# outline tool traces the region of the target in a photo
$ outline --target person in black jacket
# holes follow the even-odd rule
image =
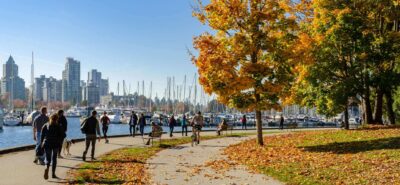
[[[132,114],[130,118],[129,125],[130,135],[134,137],[136,133],[136,126],[138,122],[138,118],[134,111],[132,111]]]
[[[144,132],[144,128],[146,124],[146,119],[143,113],[141,113],[141,114],[138,121],[139,126],[141,135],[143,136]]]
[[[176,121],[174,117],[174,116],[173,114],[169,120],[170,135],[171,138],[173,136],[174,126],[176,125]]]
[[[59,110],[57,113],[58,117],[58,124],[59,122],[61,128],[63,132],[63,133],[62,137],[60,141],[61,147],[63,143],[65,138],[66,138],[67,134],[66,135],[67,131],[68,125],[66,117],[64,116],[64,112],[63,110]],[[58,153],[58,158],[62,158],[61,153],[62,146],[61,148],[60,146]]]
[[[85,150],[82,157],[83,161],[86,161],[86,155],[88,151],[90,144],[92,145],[91,155],[91,159],[93,160],[97,160],[94,158],[96,139],[98,134],[99,136],[98,140],[100,143],[101,135],[99,125],[99,123],[96,117],[97,113],[96,111],[92,111],[92,112],[91,116],[84,120],[84,121],[82,124],[83,127],[85,127],[85,136],[86,134],[85,143],[86,143]],[[97,136],[96,134],[97,132]]]
[[[63,131],[59,123],[58,122],[58,114],[54,114],[50,116],[50,121],[43,126],[41,132],[41,146],[44,148],[46,156],[46,168],[44,174],[44,179],[48,180],[48,175],[50,164],[52,164],[52,178],[58,178],[55,174],[57,163],[57,154],[61,145],[60,141],[63,136]]]

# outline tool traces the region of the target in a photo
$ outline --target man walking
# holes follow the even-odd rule
[[[44,165],[44,152],[41,146],[41,140],[40,142],[41,136],[41,132],[43,125],[45,125],[49,120],[49,119],[46,114],[47,114],[47,109],[46,107],[42,107],[41,110],[41,114],[34,119],[33,124],[33,138],[35,142],[36,140],[35,154],[35,158],[33,162],[37,164],[39,161],[40,165]]]
[[[67,135],[67,131],[68,125],[66,117],[64,116],[64,112],[63,110],[59,110],[57,113],[58,117],[58,122],[61,128],[62,132],[62,134],[60,142],[60,146],[62,146],[63,142]],[[62,158],[61,153],[62,147],[59,147],[58,158]]]
[[[92,113],[90,117],[84,120],[81,126],[82,133],[83,131],[85,135],[86,135],[85,140],[86,145],[85,150],[82,157],[83,161],[86,161],[86,155],[88,151],[90,144],[92,145],[91,155],[91,159],[93,160],[97,160],[94,158],[96,139],[98,134],[99,137],[98,140],[100,143],[101,135],[99,125],[99,123],[96,117],[97,113],[96,111],[92,111]],[[97,136],[96,134],[97,132]]]
[[[108,136],[107,138],[108,127],[110,123],[110,120],[108,116],[107,117],[107,112],[105,111],[104,110],[103,115],[100,119],[101,125],[102,123],[102,128],[103,134],[105,141],[106,144],[109,143]]]
[[[284,119],[282,115],[281,115],[279,128],[282,130],[283,130]]]
[[[185,114],[184,114],[182,118],[182,136],[184,136],[184,132],[186,137],[188,132],[187,129],[187,118]]]
[[[132,114],[130,118],[129,124],[130,130],[129,128],[130,132],[130,135],[134,137],[136,133],[136,127],[138,120],[138,118],[134,111],[132,111]]]
[[[146,124],[146,120],[143,113],[142,112],[138,121],[139,126],[140,128],[140,132],[143,137],[144,132],[144,128]]]

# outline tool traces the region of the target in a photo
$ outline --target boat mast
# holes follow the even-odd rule
[[[197,75],[195,72],[194,79],[194,112],[198,111],[196,110],[197,106],[196,107],[197,101]]]
[[[149,111],[147,112],[152,112],[152,81],[150,82],[150,86],[149,101]]]
[[[9,104],[10,111],[13,111],[14,107],[13,102],[14,97],[13,97],[14,79],[14,63],[11,63],[11,73],[10,82],[11,80],[10,89]]]
[[[32,57],[31,72],[31,108],[30,110],[32,113],[35,108],[34,92],[35,91],[34,82],[34,53],[32,50]]]

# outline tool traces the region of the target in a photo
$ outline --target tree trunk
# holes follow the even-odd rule
[[[382,92],[381,88],[377,88],[375,103],[374,112],[374,123],[377,124],[383,124],[382,116],[383,100],[383,90]]]
[[[365,91],[365,93],[363,97],[364,108],[364,112],[365,116],[364,120],[363,120],[365,124],[371,124],[373,120],[371,104],[370,97],[370,91],[368,87]]]
[[[262,146],[263,145],[264,145],[263,139],[262,126],[261,112],[260,110],[256,110],[256,119],[257,135],[257,143]]]
[[[395,114],[393,108],[393,100],[392,93],[389,89],[389,91],[385,92],[386,103],[388,115],[389,121],[390,124],[393,125],[396,123],[395,120]]]
[[[348,105],[345,106],[344,117],[345,129],[348,130],[349,130],[349,116],[348,109]]]

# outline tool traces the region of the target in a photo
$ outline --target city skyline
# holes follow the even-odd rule
[[[41,2],[25,1],[26,6],[20,7],[19,3],[0,1],[0,5],[8,5],[5,11],[0,12],[0,16],[5,17],[0,24],[9,25],[0,31],[0,39],[9,44],[0,46],[0,60],[4,63],[9,55],[13,56],[16,62],[20,65],[21,77],[26,80],[26,88],[30,83],[30,74],[31,52],[35,52],[35,78],[43,74],[61,79],[64,62],[66,57],[74,57],[81,62],[81,76],[85,76],[90,69],[97,69],[110,78],[110,91],[116,92],[117,83],[125,80],[128,85],[135,86],[138,81],[153,82],[153,89],[160,97],[164,90],[167,76],[174,76],[179,81],[183,81],[184,75],[192,76],[196,71],[190,60],[187,49],[191,49],[192,38],[206,29],[192,17],[191,0],[184,1],[180,0],[172,2],[159,1],[155,2],[144,2],[139,5],[133,2],[126,1],[112,2],[100,2],[88,1],[83,3],[76,1],[45,1]],[[90,9],[91,14],[86,13]]]

